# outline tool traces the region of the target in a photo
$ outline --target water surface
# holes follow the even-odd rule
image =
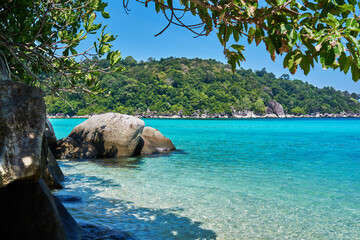
[[[137,239],[257,239],[360,239],[360,119],[292,119],[218,120],[144,119],[146,125],[157,128],[166,136],[173,140],[176,147],[181,150],[169,155],[152,158],[134,158],[114,160],[82,161],[75,162],[65,161],[60,163],[66,177],[65,189],[55,194],[80,196],[82,201],[66,203],[66,207],[79,222],[85,222],[123,230],[128,232]],[[52,119],[58,139],[67,136],[74,126],[80,123],[84,119]]]

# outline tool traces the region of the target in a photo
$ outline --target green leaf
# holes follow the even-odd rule
[[[101,13],[103,17],[103,18],[107,19],[110,18],[110,14],[108,12],[102,11]]]
[[[70,50],[72,54],[73,55],[77,54],[77,52],[74,48],[70,48]]]
[[[94,21],[96,17],[96,15],[94,12],[90,14],[88,20],[87,19],[86,29],[87,31],[91,31],[92,26]]]
[[[155,4],[155,10],[158,14],[160,12],[161,8],[160,9],[160,4],[156,3]]]
[[[235,28],[234,26],[233,31],[233,36],[235,41],[238,42],[240,39],[239,32],[236,26]]]
[[[68,48],[64,51],[63,52],[63,56],[68,56],[69,54],[69,48]]]
[[[233,30],[232,32],[233,27],[230,25],[228,25],[226,31],[225,42],[228,42],[231,34],[232,34]]]
[[[343,71],[346,75],[347,74],[353,61],[352,60],[351,56],[348,56],[346,60],[346,62],[344,66]]]
[[[108,44],[103,44],[100,48],[99,50],[99,54],[103,54],[109,52],[110,50],[110,46]]]
[[[257,30],[253,27],[250,27],[248,32],[248,36],[254,36],[254,35],[256,31]]]
[[[292,58],[293,52],[290,52],[287,54],[286,55],[283,62],[283,66],[284,68],[288,68],[289,66],[290,59]]]
[[[340,71],[343,71],[346,63],[347,59],[345,52],[342,52],[338,60],[340,67]]]
[[[301,67],[305,75],[309,75],[308,74],[310,71],[310,64],[308,60],[308,58],[306,55],[304,58],[303,56],[301,63],[300,62],[300,67]]]
[[[358,24],[356,19],[352,18],[351,18],[347,20],[346,23],[346,28],[355,27],[356,28]]]
[[[110,55],[110,65],[113,66],[119,62],[121,58],[121,54],[119,50],[118,50],[114,52],[111,52]]]
[[[245,50],[245,47],[242,45],[235,44],[231,45],[231,47],[239,52],[241,52]]]
[[[328,66],[332,65],[334,63],[335,59],[335,53],[334,48],[330,48],[330,49],[327,53],[327,55],[325,61],[325,65]]]
[[[352,63],[351,68],[352,77],[353,81],[357,82],[359,79],[359,69],[355,63]]]

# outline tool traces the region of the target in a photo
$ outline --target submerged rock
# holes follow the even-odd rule
[[[144,126],[144,122],[137,118],[128,115],[112,113],[105,114],[94,116],[74,128],[68,136],[79,142],[89,142],[94,145],[97,152],[97,157],[126,157],[133,156],[140,139]]]
[[[43,93],[40,89],[17,82],[9,81],[1,81],[0,84],[0,187],[4,187],[15,181],[30,181],[35,182],[41,177],[45,170],[46,164],[45,160],[43,156],[42,148],[46,117],[45,108],[45,104],[43,98]]]
[[[119,230],[115,229],[111,229],[100,226],[96,226],[91,224],[82,224],[81,226],[83,230],[83,240],[91,240],[95,239],[102,240],[136,240],[132,237],[126,232]]]
[[[67,195],[57,195],[55,196],[56,198],[61,200],[61,202],[70,202],[68,203],[81,202],[82,200],[82,198],[77,196]]]

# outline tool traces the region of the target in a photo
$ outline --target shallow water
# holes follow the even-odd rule
[[[181,150],[169,155],[152,158],[134,158],[113,160],[83,161],[62,161],[60,164],[66,176],[65,189],[54,193],[58,195],[68,195],[81,197],[82,201],[68,202],[64,204],[78,221],[127,231],[136,239],[322,239],[360,239],[360,119],[267,119],[245,120],[217,120],[145,119],[146,125],[157,128],[166,136],[173,140],[176,147]],[[84,119],[51,119],[58,138],[66,137],[73,127]]]

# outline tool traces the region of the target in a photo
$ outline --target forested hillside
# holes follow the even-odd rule
[[[181,58],[170,58],[158,60],[150,59],[138,62],[131,57],[127,57],[119,63],[126,69],[120,73],[98,75],[103,87],[113,92],[108,96],[95,97],[91,96],[82,96],[74,94],[68,94],[65,98],[72,105],[73,109],[58,98],[47,92],[45,97],[48,114],[53,115],[57,113],[62,113],[70,115],[85,115],[94,113],[117,112],[130,114],[147,112],[149,110],[158,114],[173,114],[183,110],[183,115],[189,115],[196,111],[212,113],[231,113],[233,108],[239,111],[251,110],[257,114],[264,114],[269,101],[274,100],[281,103],[286,113],[297,114],[309,114],[317,112],[324,113],[338,113],[342,112],[353,113],[360,113],[359,94],[338,91],[328,87],[322,89],[298,80],[288,80],[288,74],[278,78],[272,73],[268,73],[265,69],[258,71],[240,69],[232,73],[229,66],[214,60],[191,59]],[[108,62],[102,59],[100,63],[105,68]]]

